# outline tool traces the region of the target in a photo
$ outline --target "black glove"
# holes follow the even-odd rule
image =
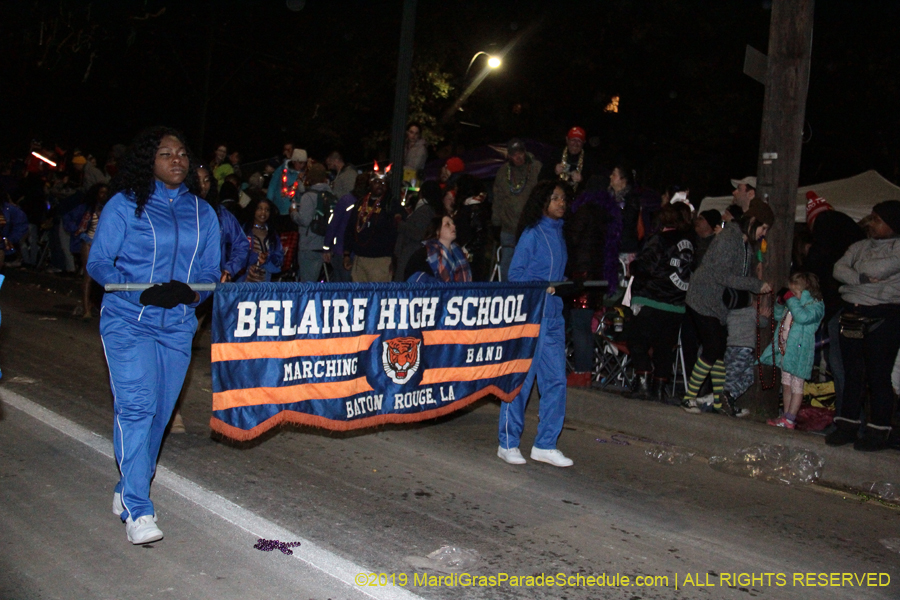
[[[168,309],[173,308],[180,304],[190,304],[194,302],[196,295],[189,285],[180,281],[173,280],[167,283],[155,285],[143,291],[139,299],[141,303],[146,306],[156,306]]]

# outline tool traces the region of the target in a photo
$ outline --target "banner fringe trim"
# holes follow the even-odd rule
[[[431,410],[413,413],[395,413],[378,415],[350,421],[338,421],[316,415],[287,410],[280,412],[249,430],[240,429],[229,424],[214,416],[210,417],[210,426],[213,431],[237,442],[250,441],[277,426],[285,424],[291,424],[315,427],[335,431],[348,431],[380,426],[386,424],[395,424],[412,423],[437,418],[459,410],[490,394],[497,396],[502,402],[511,402],[521,390],[521,385],[508,393],[504,392],[496,386],[490,385],[485,388],[445,406]]]

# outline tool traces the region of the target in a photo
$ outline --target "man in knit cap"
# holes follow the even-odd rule
[[[816,192],[811,190],[806,193],[807,202],[806,209],[806,221],[808,227],[812,232],[814,220],[821,214],[827,211],[834,211],[833,207],[823,198],[818,196]]]
[[[442,190],[448,186],[452,187],[465,170],[465,164],[459,157],[453,156],[447,160],[441,169],[439,179]]]
[[[808,191],[807,196],[807,223],[811,236],[810,246],[804,261],[804,268],[818,277],[824,301],[825,309],[824,321],[827,327],[830,341],[827,351],[828,368],[832,375],[835,386],[835,408],[838,413],[842,404],[845,377],[841,352],[839,319],[842,309],[842,302],[839,290],[841,283],[836,280],[833,274],[835,265],[853,243],[864,239],[865,235],[861,227],[849,216],[842,212],[836,210],[823,198],[813,191]]]
[[[500,241],[501,245],[501,279],[505,282],[514,251],[518,222],[524,205],[538,181],[542,166],[541,162],[526,150],[524,142],[516,137],[507,143],[507,163],[498,170],[493,185],[492,225],[501,227]]]

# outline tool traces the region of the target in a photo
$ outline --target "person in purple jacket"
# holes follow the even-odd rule
[[[188,189],[187,180],[194,189],[198,183],[182,133],[171,128],[156,127],[140,132],[125,157],[112,187],[116,192],[101,214],[87,266],[89,273],[100,285],[132,283],[156,284],[142,292],[114,292],[105,294],[101,309],[100,332],[109,369],[114,402],[114,450],[120,474],[113,496],[113,512],[125,522],[127,539],[136,545],[157,541],[164,536],[156,524],[155,508],[149,497],[163,435],[184,382],[191,355],[191,343],[197,324],[194,310],[211,292],[195,292],[188,284],[220,282],[220,245],[219,224],[213,207]]]

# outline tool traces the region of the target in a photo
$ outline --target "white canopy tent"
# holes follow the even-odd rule
[[[872,206],[884,200],[900,200],[900,188],[884,178],[876,170],[870,170],[851,177],[798,188],[795,221],[801,223],[806,221],[806,192],[812,190],[819,196],[823,198],[836,210],[843,212],[858,221],[870,214]],[[734,202],[731,195],[720,197],[707,197],[702,200],[699,210],[715,209],[722,211]]]

